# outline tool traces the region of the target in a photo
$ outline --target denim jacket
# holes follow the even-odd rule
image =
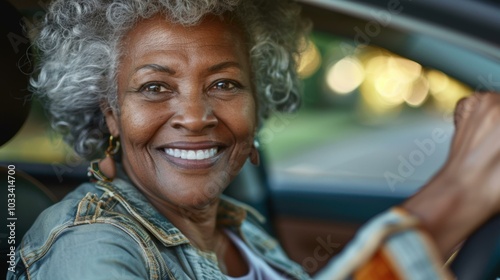
[[[138,279],[226,279],[218,268],[217,259],[213,252],[200,251],[191,244],[185,235],[156,210],[140,192],[126,180],[116,179],[111,183],[84,183],[61,201],[43,212],[23,239],[16,253],[16,268],[14,273],[9,272],[6,279],[47,279],[51,280],[84,279],[115,279],[119,280]],[[284,276],[294,279],[310,279],[299,265],[288,259],[278,243],[259,226],[260,215],[250,207],[226,197],[221,197],[217,218],[218,225],[225,227],[237,233],[250,248]]]

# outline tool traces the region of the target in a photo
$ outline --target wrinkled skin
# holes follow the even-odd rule
[[[158,16],[140,22],[126,34],[122,43],[122,54],[118,70],[118,111],[109,110],[105,111],[107,125],[112,135],[119,138],[122,146],[122,161],[124,169],[137,188],[143,193],[158,210],[183,232],[198,249],[216,252],[221,264],[226,263],[230,274],[239,275],[247,271],[240,255],[225,235],[216,226],[216,213],[220,195],[239,171],[249,156],[254,163],[258,162],[258,154],[252,144],[256,128],[256,102],[251,80],[249,56],[241,30],[237,25],[213,16],[208,16],[197,26],[185,27],[171,22],[163,17]]]

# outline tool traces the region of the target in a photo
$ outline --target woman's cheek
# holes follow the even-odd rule
[[[161,120],[161,113],[157,113],[157,109],[152,106],[135,106],[129,103],[126,107],[125,105],[122,110],[122,127],[127,137],[134,142],[140,143],[145,142],[151,138],[157,130],[162,125]]]
[[[231,107],[236,109],[232,111],[230,118],[234,120],[233,129],[234,133],[238,136],[242,138],[248,138],[249,136],[253,136],[256,128],[256,110],[255,103],[253,97],[249,97],[242,100],[236,104]],[[247,125],[241,125],[245,123]]]

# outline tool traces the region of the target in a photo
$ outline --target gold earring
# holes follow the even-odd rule
[[[88,169],[88,175],[89,177],[99,181],[112,182],[116,174],[116,166],[113,157],[118,151],[120,147],[120,143],[118,139],[116,139],[112,136],[109,136],[109,142],[108,147],[105,152],[105,158],[101,159],[97,159],[90,162],[90,165]]]

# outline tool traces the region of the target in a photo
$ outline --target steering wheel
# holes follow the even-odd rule
[[[453,262],[451,268],[458,280],[491,280],[500,279],[500,215],[497,215],[487,222],[481,227],[469,238],[465,242],[462,248]]]

